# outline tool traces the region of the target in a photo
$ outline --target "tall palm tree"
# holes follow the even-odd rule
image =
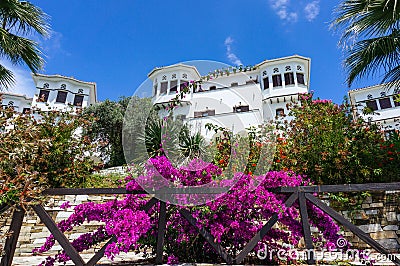
[[[26,1],[12,0],[0,0],[0,56],[11,61],[12,64],[20,64],[24,63],[29,67],[32,72],[36,72],[43,67],[44,62],[38,43],[28,38],[34,34],[38,34],[45,37],[48,36],[50,30],[48,22],[48,16],[39,8]],[[12,85],[15,81],[13,73],[8,69],[1,65],[0,66],[0,91],[5,90]]]
[[[390,86],[400,86],[400,0],[344,0],[335,11],[336,19],[332,22],[331,26],[338,30],[343,30],[340,42],[346,53],[346,57],[344,61],[344,66],[347,72],[347,83],[349,88],[355,80],[370,75],[375,75],[383,70],[384,74],[382,81]]]

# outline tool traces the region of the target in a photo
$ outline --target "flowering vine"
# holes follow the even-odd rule
[[[209,230],[214,238],[233,255],[242,249],[245,245],[274,213],[278,214],[280,226],[273,229],[259,242],[267,244],[271,247],[283,248],[282,243],[296,246],[303,235],[299,217],[298,206],[287,208],[283,202],[287,199],[286,195],[273,193],[268,190],[275,187],[309,185],[309,180],[292,172],[272,171],[263,176],[254,176],[237,172],[234,178],[239,180],[228,193],[221,197],[204,205],[192,207],[187,207],[198,222],[198,226]],[[95,245],[115,236],[116,242],[107,246],[105,255],[111,259],[119,253],[151,246],[154,242],[157,231],[152,225],[156,224],[156,218],[157,204],[147,214],[141,209],[148,200],[148,195],[127,195],[123,198],[99,204],[91,202],[78,205],[71,216],[57,225],[63,233],[69,231],[85,222],[98,221],[105,223],[92,232],[84,234],[71,243],[79,251],[90,249]],[[174,205],[168,205],[168,213],[167,230],[164,250],[168,255],[168,263],[176,263],[180,260],[187,262],[218,262],[219,258],[211,246],[199,235],[197,230],[186,221],[179,211],[182,207]],[[193,167],[203,164],[198,158],[186,165],[176,169],[165,156],[150,158],[149,163],[166,178],[179,184],[193,186],[209,183],[221,174],[221,169],[211,163],[201,170],[193,171]],[[313,213],[310,217],[311,224],[320,230],[325,240],[315,238],[315,241],[320,241],[328,247],[334,247],[339,235],[339,228],[332,219],[314,206],[308,206]],[[64,262],[70,259],[64,252],[54,257],[50,257],[41,265],[52,265],[55,261]],[[126,190],[141,189],[133,176],[129,175],[126,179],[127,183]],[[50,236],[44,245],[33,252],[41,253],[49,250],[54,244],[54,238]]]

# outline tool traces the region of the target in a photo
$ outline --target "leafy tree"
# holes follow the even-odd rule
[[[293,105],[289,114],[295,117],[291,122],[280,126],[282,137],[278,139],[278,144],[273,166],[275,169],[292,170],[298,173],[305,174],[312,180],[319,184],[363,183],[372,182],[387,182],[400,180],[400,172],[397,166],[400,162],[398,158],[382,148],[388,146],[379,128],[374,125],[369,125],[361,120],[353,121],[348,104],[339,106],[327,100],[313,100],[311,95],[305,94],[301,96],[301,105]],[[391,167],[387,167],[389,162]]]
[[[14,64],[19,64],[24,63],[30,68],[32,72],[36,72],[42,68],[44,61],[41,55],[38,43],[27,38],[32,32],[43,36],[47,36],[49,32],[48,16],[39,8],[26,1],[12,0],[2,0],[0,3],[0,53],[1,57],[6,58]],[[0,64],[0,91],[6,89],[15,82],[14,77],[12,72]]]
[[[349,87],[356,79],[375,74],[383,68],[385,72],[382,82],[388,82],[390,86],[400,86],[400,3],[396,0],[344,0],[336,10],[336,18],[331,25],[338,30],[344,30],[340,42],[343,46],[346,53],[346,58],[343,62],[348,74],[346,79]]]
[[[141,125],[145,124],[148,114],[147,110],[152,106],[150,98],[128,97],[123,97],[116,101],[106,100],[103,102],[87,107],[84,112],[93,116],[95,120],[90,131],[86,133],[98,143],[98,149],[101,159],[106,162],[106,165],[110,167],[126,164],[124,153],[122,138],[122,134],[124,125],[124,117],[128,107],[132,114],[133,115],[129,115],[129,124],[133,129],[142,127]]]
[[[90,122],[90,118],[80,113],[52,111],[47,112],[35,111],[40,114],[40,119],[35,119],[32,115],[17,113],[12,108],[2,109],[0,111],[0,205],[13,203],[27,204],[28,199],[37,199],[43,189],[50,187],[77,187],[81,185],[94,167],[91,157],[92,146],[89,138],[80,136],[79,132],[86,129]]]

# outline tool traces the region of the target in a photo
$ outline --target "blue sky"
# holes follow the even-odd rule
[[[340,103],[347,91],[342,63],[342,53],[336,44],[340,36],[329,30],[329,22],[332,18],[332,13],[339,0],[257,0],[241,1],[237,0],[201,1],[117,0],[113,1],[91,0],[60,0],[54,1],[32,0],[31,2],[40,7],[51,17],[52,35],[48,40],[39,40],[46,56],[45,74],[59,74],[97,83],[99,100],[111,99],[116,100],[120,96],[131,96],[154,67],[167,65],[190,60],[213,60],[233,65],[240,63],[251,65],[258,63],[265,59],[271,59],[296,54],[311,58],[311,74],[310,89],[315,91],[316,96]],[[18,85],[14,91],[33,95],[34,87],[27,68],[20,66],[11,68],[17,72]],[[371,78],[355,84],[353,88],[376,84],[380,80]]]

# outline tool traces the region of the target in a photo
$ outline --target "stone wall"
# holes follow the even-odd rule
[[[367,197],[363,203],[361,210],[342,210],[341,213],[349,219],[385,247],[394,252],[400,251],[400,232],[399,228],[400,224],[400,192],[387,192],[385,193],[375,193]],[[45,242],[45,238],[49,236],[49,232],[45,226],[41,223],[39,218],[33,212],[29,212],[25,217],[18,243],[18,247],[16,251],[16,256],[30,256],[32,249],[39,247]],[[87,201],[102,202],[114,199],[116,197],[110,196],[77,195],[79,196],[58,196],[51,198],[45,208],[53,219],[58,222],[68,217],[72,212],[72,208],[64,210],[59,207],[65,202],[69,201],[72,207]],[[80,235],[96,228],[101,224],[92,222],[83,225],[66,234],[70,240],[76,239]],[[350,232],[344,232],[344,236],[349,240],[353,247],[363,249],[369,247]],[[0,237],[0,246],[4,245],[5,238],[3,234],[7,232],[10,221],[10,213],[8,213],[8,219],[0,219]],[[61,248],[58,244],[52,248],[51,253],[57,253]]]
[[[360,210],[355,210],[351,211],[347,210],[342,210],[341,212],[343,216],[352,221],[353,224],[358,225],[360,229],[367,233],[374,239],[383,246],[393,252],[400,252],[400,232],[399,228],[400,224],[400,191],[386,191],[388,192],[373,193],[364,200]],[[344,235],[354,247],[362,249],[370,247],[350,232],[344,232]]]

